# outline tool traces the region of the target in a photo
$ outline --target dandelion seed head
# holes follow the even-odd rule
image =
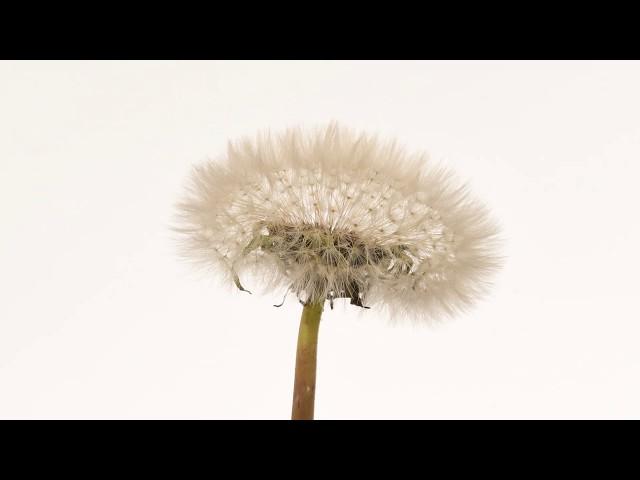
[[[265,291],[281,288],[294,292],[301,300],[315,302],[347,297],[355,305],[388,310],[391,315],[409,316],[419,320],[432,320],[464,310],[486,293],[491,276],[500,264],[497,248],[497,228],[483,205],[471,197],[466,187],[458,184],[448,169],[434,166],[421,154],[408,154],[394,142],[384,143],[374,136],[356,133],[333,124],[309,133],[293,128],[279,135],[265,134],[229,143],[226,158],[196,166],[192,173],[187,193],[178,207],[178,225],[184,257],[232,278],[241,278]]]

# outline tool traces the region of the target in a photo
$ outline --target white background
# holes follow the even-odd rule
[[[397,138],[410,150],[425,150],[454,169],[490,207],[502,226],[507,260],[490,296],[469,313],[436,328],[394,327],[374,311],[363,313],[348,305],[325,313],[320,331],[316,418],[640,418],[640,310],[638,306],[640,170],[640,62],[121,62],[0,62],[0,418],[289,418],[300,305],[292,297],[278,310],[282,292],[260,297],[223,288],[179,261],[169,225],[191,165],[223,153],[227,140],[265,128],[312,127],[332,121]]]

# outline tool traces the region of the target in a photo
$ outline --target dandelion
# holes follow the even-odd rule
[[[185,258],[223,274],[241,290],[258,287],[264,292],[278,290],[295,294],[304,306],[298,336],[292,419],[313,419],[318,329],[326,301],[332,309],[335,301],[346,298],[353,307],[382,310],[392,319],[407,318],[419,322],[434,321],[467,309],[488,290],[490,277],[500,264],[497,254],[497,229],[484,206],[471,197],[465,185],[458,184],[448,169],[431,165],[424,154],[407,154],[395,141],[383,142],[373,135],[358,134],[333,124],[310,133],[293,128],[279,135],[264,134],[230,143],[223,162],[210,162],[194,168],[186,197],[179,205],[179,226]]]

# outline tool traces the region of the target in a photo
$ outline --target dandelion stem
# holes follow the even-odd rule
[[[317,345],[320,320],[323,309],[323,302],[321,303],[309,303],[304,306],[301,318],[298,337],[293,400],[292,413],[292,420],[312,420],[314,416],[314,409],[316,373]]]

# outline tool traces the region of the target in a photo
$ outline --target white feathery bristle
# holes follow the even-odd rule
[[[257,286],[266,291],[276,288],[293,291],[304,302],[348,298],[356,306],[387,309],[394,318],[407,316],[416,320],[433,320],[465,309],[486,292],[491,274],[499,267],[497,229],[484,206],[470,197],[466,186],[457,184],[452,174],[446,168],[432,166],[424,154],[408,155],[394,142],[383,143],[373,136],[353,132],[333,124],[310,133],[293,128],[280,135],[261,134],[255,139],[244,139],[229,144],[227,158],[195,167],[185,199],[178,206],[178,218],[184,256],[204,266],[211,266],[241,287],[240,281],[251,290]]]

